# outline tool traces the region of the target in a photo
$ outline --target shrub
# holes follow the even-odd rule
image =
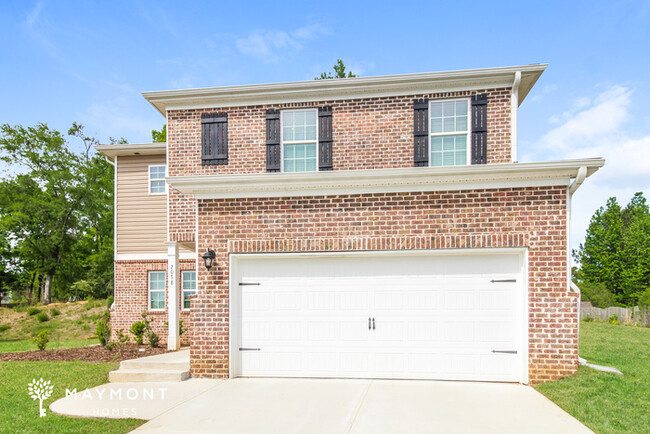
[[[4,325],[0,325],[0,333],[10,329],[12,327],[8,324],[2,324]]]
[[[31,316],[38,314],[41,311],[38,308],[34,307],[29,307],[27,311],[28,315]]]
[[[155,332],[151,331],[147,334],[147,337],[148,343],[151,348],[154,348],[158,346],[160,339],[158,335]]]
[[[108,296],[106,302],[106,306],[109,310],[110,309],[114,301],[114,296],[110,295],[112,296]]]
[[[45,350],[48,343],[50,339],[50,334],[49,330],[45,330],[41,332],[36,336],[36,337],[32,339],[36,344],[39,350]]]
[[[135,342],[139,345],[142,345],[145,332],[147,331],[147,327],[144,321],[141,320],[134,323],[132,325],[130,329],[131,334],[133,334]]]
[[[45,312],[41,312],[36,315],[36,317],[39,322],[45,322],[49,320],[49,316]]]
[[[62,313],[57,309],[55,308],[50,311],[51,316],[56,317],[54,316],[58,316]]]
[[[179,337],[183,335],[184,333],[188,331],[188,328],[185,328],[183,325],[183,320],[179,320]],[[169,327],[168,322],[166,322],[164,323],[167,330],[169,329]]]
[[[604,285],[598,283],[582,282],[578,284],[582,295],[581,297],[582,301],[590,301],[594,307],[605,308],[616,305],[615,295],[609,291]]]
[[[97,328],[96,326],[95,336],[98,338],[99,342],[102,346],[106,346],[110,341],[111,334],[110,321],[110,312],[107,310],[103,315],[97,322]]]
[[[618,325],[619,323],[618,319],[617,314],[612,314],[608,319],[608,323],[614,325]]]
[[[594,318],[592,317],[585,317],[581,320],[584,322],[593,322],[594,320]]]

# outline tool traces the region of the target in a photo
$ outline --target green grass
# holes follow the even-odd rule
[[[118,363],[62,362],[0,362],[0,428],[0,432],[15,433],[51,433],[68,432],[91,433],[95,432],[108,433],[125,433],[146,422],[134,419],[108,419],[74,418],[57,415],[50,412],[49,405],[57,399],[64,397],[66,388],[80,390],[106,383],[108,372],[118,367]],[[54,387],[52,396],[42,403],[47,410],[47,416],[40,419],[38,401],[30,398],[27,391],[27,385],[34,379],[50,380]]]
[[[61,349],[83,347],[93,345],[98,343],[97,339],[67,339],[65,340],[51,340],[47,345],[46,349]],[[26,351],[37,350],[36,343],[30,340],[18,340],[16,341],[0,341],[0,353]]]
[[[650,329],[592,322],[593,323],[580,322],[580,356],[595,364],[614,367],[623,372],[624,376],[597,371],[587,367],[580,367],[578,374],[558,381],[539,384],[535,388],[597,433],[650,433]]]

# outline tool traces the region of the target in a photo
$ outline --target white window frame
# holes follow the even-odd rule
[[[151,195],[162,195],[167,194],[168,190],[167,183],[163,177],[162,181],[164,182],[165,187],[165,191],[163,192],[152,192],[152,181],[159,181],[162,179],[152,179],[151,176],[151,168],[156,167],[163,167],[165,172],[165,177],[167,173],[166,170],[166,165],[164,164],[151,164],[153,165],[148,165],[148,193]]]
[[[197,286],[196,288],[197,280],[197,274],[195,270],[184,270],[182,271],[181,272],[181,309],[184,311],[188,311],[191,309],[189,308],[185,308],[185,292],[193,292],[193,294],[197,294]],[[183,277],[184,272],[185,273],[194,273],[195,289],[191,290],[186,290],[183,286],[185,281]]]
[[[154,311],[158,312],[166,310],[166,295],[167,289],[166,272],[161,270],[152,270],[148,272],[148,311]],[[162,273],[165,277],[165,286],[163,290],[159,290],[151,291],[151,277],[152,273]],[[164,296],[163,301],[164,299],[164,308],[151,308],[151,296],[152,292],[163,292]]]
[[[287,145],[296,144],[315,143],[316,147],[316,172],[320,171],[319,170],[319,148],[318,143],[319,133],[318,110],[317,108],[300,108],[296,109],[281,110],[280,128],[281,164],[281,172],[285,174],[284,163],[284,144],[289,144]],[[284,117],[285,113],[294,112],[298,112],[301,111],[311,111],[316,113],[316,140],[307,140],[289,141],[285,142],[283,133],[284,129]],[[288,173],[302,173],[300,172],[285,172]],[[305,172],[311,172],[310,170]]]
[[[467,134],[466,147],[466,161],[465,165],[471,165],[471,135],[472,131],[471,127],[472,123],[471,114],[471,98],[467,98],[437,99],[429,102],[427,117],[428,115],[428,131],[429,131],[427,143],[427,149],[429,165],[431,167],[453,167],[451,166],[432,166],[431,149],[431,137],[440,137]],[[431,115],[432,111],[432,104],[435,103],[458,101],[463,100],[467,101],[467,130],[464,132],[455,132],[433,133],[432,130],[432,119]]]

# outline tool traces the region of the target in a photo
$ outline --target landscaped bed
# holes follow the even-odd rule
[[[160,354],[168,351],[163,348],[151,348],[134,344],[123,344],[120,349],[114,349],[110,351],[105,347],[99,345],[86,347],[63,349],[36,351],[31,351],[0,353],[0,361],[77,361],[100,362],[114,362],[153,355]]]

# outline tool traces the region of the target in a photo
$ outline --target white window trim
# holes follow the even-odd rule
[[[281,173],[305,173],[303,172],[285,172],[284,165],[284,144],[299,144],[312,143],[312,142],[316,144],[316,171],[306,171],[309,172],[319,172],[319,148],[318,143],[319,133],[318,110],[317,108],[299,108],[297,109],[289,109],[281,111],[280,128],[281,138],[280,136],[281,156]],[[289,141],[285,142],[283,134],[284,128],[284,117],[285,113],[292,112],[296,112],[299,111],[312,111],[316,113],[316,140],[307,140]]]
[[[197,274],[195,270],[184,270],[182,271],[181,272],[181,310],[184,311],[189,311],[190,309],[191,308],[186,308],[184,307],[185,295],[184,295],[186,291],[183,287],[184,281],[183,277],[183,273],[191,272],[195,273],[195,289],[193,290],[187,290],[188,292],[193,291],[195,295],[197,292],[196,284],[197,282]]]
[[[148,311],[155,312],[162,312],[166,310],[166,293],[167,291],[166,272],[162,270],[149,270],[148,273],[148,306],[147,304]],[[163,290],[156,290],[152,292],[161,292],[165,295],[164,299],[164,303],[165,307],[161,309],[159,308],[151,308],[151,292],[152,294],[151,285],[151,273],[163,273],[165,277],[165,286]]]
[[[452,98],[450,99],[438,99],[429,101],[428,110],[428,129],[427,152],[429,164],[430,167],[453,167],[451,166],[432,166],[431,149],[431,137],[439,137],[467,134],[466,147],[466,165],[471,165],[471,135],[472,131],[471,126],[472,126],[471,111],[471,98]],[[463,100],[467,101],[468,112],[467,115],[467,130],[463,132],[433,133],[431,128],[432,124],[431,119],[432,105],[433,103],[457,101],[461,101]]]
[[[164,192],[156,193],[152,192],[152,181],[160,181],[160,179],[152,179],[151,176],[151,168],[154,167],[163,167],[165,170],[165,177],[167,173],[166,168],[167,166],[164,164],[151,164],[153,165],[148,165],[148,191],[149,195],[162,195],[167,194],[168,190],[167,182],[163,179],[161,180],[166,182],[164,182],[165,187],[165,191]]]

